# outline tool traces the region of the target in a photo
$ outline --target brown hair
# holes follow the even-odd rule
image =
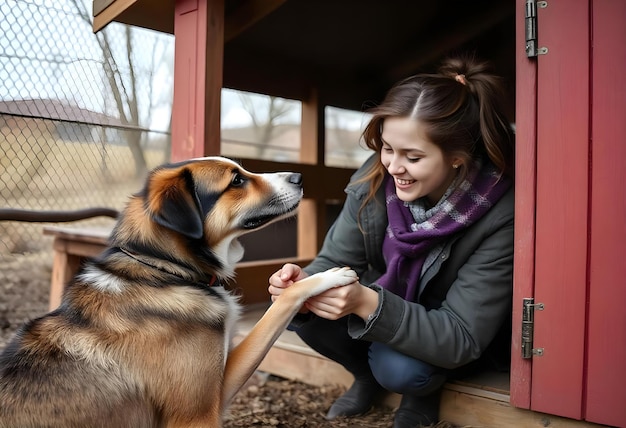
[[[504,92],[500,78],[490,73],[488,63],[478,61],[472,58],[455,58],[444,61],[437,74],[422,74],[413,76],[400,81],[391,88],[380,105],[369,110],[373,116],[362,134],[363,139],[368,148],[374,150],[379,158],[383,143],[381,136],[385,119],[391,117],[413,118],[425,126],[428,139],[442,150],[445,156],[455,156],[463,159],[459,174],[465,176],[471,160],[478,157],[486,157],[497,167],[501,175],[514,178],[514,134],[503,108]],[[375,162],[358,182],[370,182],[368,194],[362,203],[361,208],[374,197],[376,190],[380,187],[386,171],[381,162]]]

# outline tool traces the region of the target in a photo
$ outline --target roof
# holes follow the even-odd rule
[[[436,0],[392,1],[370,0],[225,0],[225,33],[223,85],[227,87],[303,100],[309,95],[312,87],[317,88],[320,102],[328,105],[359,110],[368,102],[378,102],[395,81],[418,72],[433,71],[443,57],[458,53],[470,53],[493,62],[497,73],[503,76],[514,88],[515,56],[515,0]],[[173,33],[174,21],[174,0],[136,0],[115,20],[166,32]]]
[[[136,126],[124,124],[120,119],[112,116],[87,109],[66,101],[51,99],[24,99],[20,100],[12,100],[0,101],[0,114],[29,117],[43,119],[72,122],[106,126],[119,128],[141,130],[142,128]]]
[[[5,114],[30,117],[53,120],[68,121],[113,126],[122,126],[123,124],[117,118],[104,114],[92,111],[64,101],[51,99],[26,99],[22,100],[16,100],[0,101],[0,114]]]

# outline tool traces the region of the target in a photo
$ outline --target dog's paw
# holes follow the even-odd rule
[[[356,272],[346,266],[341,268],[331,268],[326,271],[317,273],[305,279],[308,284],[308,296],[313,296],[335,287],[344,286],[352,283],[358,279]]]
[[[348,267],[336,267],[327,270],[327,271],[319,273],[321,276],[325,277],[326,281],[333,282],[337,286],[344,286],[350,284],[358,279],[356,272]]]
[[[341,268],[331,268],[326,271],[317,273],[303,279],[286,289],[287,292],[299,294],[299,297],[306,299],[324,292],[332,288],[348,285],[358,280],[356,272],[346,266]]]

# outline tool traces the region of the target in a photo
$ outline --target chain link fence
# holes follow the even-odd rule
[[[138,190],[149,169],[168,160],[170,149],[169,127],[173,79],[173,37],[113,23],[97,35],[90,30],[91,0],[4,0],[0,5],[0,208],[14,208],[44,211],[105,207],[121,210],[129,194]],[[0,349],[23,320],[43,314],[47,310],[52,258],[51,237],[43,235],[43,227],[51,223],[0,221]],[[72,226],[112,226],[112,220],[104,217],[72,223]]]

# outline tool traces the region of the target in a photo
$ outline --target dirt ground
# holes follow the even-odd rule
[[[276,377],[262,372],[257,372],[235,398],[227,413],[224,428],[259,427],[297,428],[312,427],[371,428],[391,427],[393,419],[393,409],[382,407],[376,407],[369,413],[357,418],[340,418],[331,422],[325,420],[324,415],[332,403],[343,391],[341,387],[331,386],[317,387]],[[27,255],[21,255],[14,259],[0,258],[0,349],[4,348],[10,338],[24,321],[43,314],[47,311],[51,266],[51,257],[37,253]],[[439,423],[436,428],[455,428],[449,423]]]
[[[0,349],[4,348],[5,344],[23,322],[27,320],[44,314],[48,308],[49,289],[51,272],[51,262],[52,256],[44,253],[29,253],[17,255],[0,255]]]

